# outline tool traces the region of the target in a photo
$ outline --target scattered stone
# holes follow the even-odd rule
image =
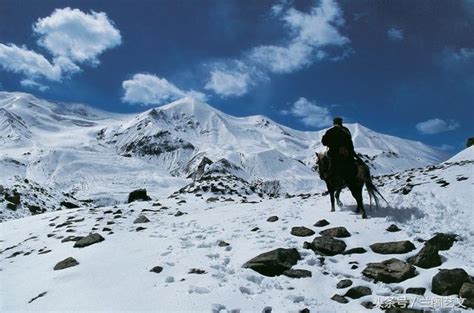
[[[367,252],[367,250],[365,248],[361,247],[357,247],[355,248],[354,248],[347,250],[342,253],[343,255],[358,254],[362,254]]]
[[[301,310],[300,309],[299,313],[310,313],[310,310],[307,308],[305,308]]]
[[[267,221],[268,222],[275,222],[279,220],[278,216],[272,216],[268,218]]]
[[[377,305],[370,301],[364,301],[360,303],[362,304],[361,305],[367,309],[372,309]]]
[[[333,256],[341,253],[346,249],[346,244],[342,241],[329,236],[321,236],[315,238],[311,244],[311,249],[315,252],[324,255]]]
[[[318,221],[313,225],[316,227],[322,227],[326,226],[330,224],[327,220],[323,219],[322,219]]]
[[[344,296],[347,297],[354,299],[356,299],[369,295],[373,294],[372,293],[371,289],[369,287],[361,286],[356,286],[358,287],[353,287],[348,290]]]
[[[151,221],[144,215],[140,215],[138,218],[137,217],[133,223],[135,224],[142,223],[147,223]]]
[[[462,286],[459,292],[459,297],[465,299],[463,303],[463,306],[470,308],[474,308],[474,285],[473,283],[469,283],[465,282]]]
[[[350,237],[351,235],[347,230],[345,227],[333,227],[335,228],[330,228],[322,231],[318,234],[320,234],[324,236],[329,236],[339,238],[343,238]]]
[[[107,227],[105,227],[101,230],[104,232],[109,232],[113,230]]]
[[[464,283],[469,282],[469,276],[464,269],[458,268],[453,269],[441,269],[432,279],[432,292],[438,295],[445,296],[456,294],[458,294],[461,288]]]
[[[401,230],[397,225],[393,224],[391,224],[386,230],[386,231],[391,232],[397,232]]]
[[[306,227],[302,226],[295,226],[297,227],[292,227],[291,232],[291,234],[295,236],[302,237],[311,236],[315,234],[316,233],[312,230]]]
[[[420,287],[409,287],[411,288],[407,288],[405,292],[409,294],[424,295],[426,288]]]
[[[359,267],[356,265],[352,265],[351,268],[353,270],[357,269]]]
[[[158,273],[162,272],[163,268],[160,266],[156,266],[154,267],[149,271],[151,272]]]
[[[85,237],[81,236],[69,236],[64,238],[60,241],[63,243],[73,241],[77,241]]]
[[[253,232],[260,230],[259,229],[259,227],[254,227],[254,228],[250,230]]]
[[[230,244],[224,241],[220,240],[219,239],[218,246],[221,247],[225,247],[230,245]]]
[[[176,217],[183,216],[181,215],[188,214],[178,210],[174,215]]]
[[[187,273],[190,274],[206,274],[206,271],[201,269],[193,268]]]
[[[81,248],[95,244],[101,242],[105,240],[100,234],[96,233],[92,233],[87,236],[82,238],[75,242],[74,246],[72,247],[77,248]]]
[[[38,255],[46,254],[51,252],[53,251],[48,249],[46,250],[40,250],[38,253]],[[25,255],[27,255],[26,253]]]
[[[107,223],[107,225],[111,225],[115,224],[115,221],[107,221],[106,225]]]
[[[438,253],[438,249],[435,245],[426,244],[415,256],[408,258],[408,262],[416,266],[426,269],[436,267],[442,264],[441,256]]]
[[[371,245],[370,246],[373,252],[381,254],[402,254],[407,253],[417,248],[409,241],[394,241],[396,242],[391,242],[375,243]]]
[[[381,282],[388,283],[401,282],[405,280],[413,277],[417,275],[415,267],[405,262],[395,258],[391,258],[382,262],[374,263],[368,263],[366,268],[363,270],[362,274],[367,277]]]
[[[136,228],[137,233],[139,231],[145,230],[147,228],[140,226]]]
[[[60,202],[60,205],[66,207],[68,209],[80,208],[79,207],[79,206],[75,204],[68,201],[64,201]]]
[[[209,197],[206,201],[206,203],[210,203],[217,202],[219,199],[216,197]]]
[[[128,199],[128,203],[130,203],[136,201],[150,201],[151,199],[147,194],[147,193],[146,189],[139,189],[132,191],[129,195]]]
[[[79,265],[79,264],[76,259],[72,258],[73,257],[69,257],[59,262],[55,265],[53,269],[56,270],[60,270]]]
[[[332,296],[331,300],[344,304],[349,302],[350,301],[343,296],[338,294],[336,294]]]
[[[300,269],[289,269],[281,273],[284,275],[291,278],[303,278],[312,277],[312,272],[308,270]]]
[[[341,289],[349,287],[353,284],[352,280],[348,279],[342,279],[344,280],[340,280],[337,284],[336,287],[339,289]]]
[[[183,199],[183,200],[178,201],[177,204],[183,204],[187,202],[187,201]]]
[[[431,245],[435,247],[439,250],[448,250],[452,247],[453,243],[457,241],[458,239],[458,235],[454,234],[440,233],[436,233],[435,236],[428,240],[425,244],[427,245]]]
[[[294,265],[302,258],[299,253],[295,248],[289,249],[279,248],[259,255],[250,260],[243,265],[243,268],[250,268],[265,276],[276,276],[280,275],[285,271],[289,269]]]
[[[46,291],[39,294],[39,295],[35,297],[28,301],[30,302],[27,303],[31,303],[37,299],[41,297],[42,297],[48,293]]]

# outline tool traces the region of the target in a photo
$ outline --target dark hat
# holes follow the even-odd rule
[[[343,123],[343,119],[340,117],[335,117],[333,120],[333,124],[337,124],[341,125]]]

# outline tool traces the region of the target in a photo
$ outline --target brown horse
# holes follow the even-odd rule
[[[339,176],[329,172],[329,159],[326,153],[316,153],[317,158],[317,162],[316,162],[320,178],[325,181],[330,196],[331,206],[331,212],[335,211],[335,199],[340,207],[342,204],[339,198],[340,193],[343,188],[347,186],[357,203],[356,213],[362,212],[362,218],[367,218],[362,198],[362,194],[363,186],[365,185],[369,194],[370,201],[372,204],[372,197],[375,201],[377,207],[379,203],[379,197],[386,201],[372,182],[369,168],[361,159],[355,160],[344,167],[344,171],[340,171]]]

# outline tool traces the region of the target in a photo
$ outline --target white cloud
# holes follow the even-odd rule
[[[446,121],[442,119],[436,118],[421,122],[416,125],[417,130],[424,134],[435,134],[450,131],[456,129],[460,126],[456,121],[452,120]]]
[[[28,79],[25,79],[20,82],[22,86],[33,89],[37,89],[43,92],[44,91],[48,90],[49,88],[48,86],[44,85],[32,80]]]
[[[233,70],[215,69],[211,71],[209,80],[205,86],[205,89],[210,90],[222,96],[241,96],[245,94],[248,90],[251,84],[250,74],[242,72],[238,70]]]
[[[404,34],[402,30],[401,29],[392,27],[393,28],[388,29],[387,31],[387,35],[390,40],[395,41],[402,41],[404,38]]]
[[[85,13],[78,9],[72,9],[67,7],[63,9],[57,9],[49,16],[44,18],[40,18],[33,26],[34,33],[39,36],[38,44],[46,48],[54,57],[63,57],[77,63],[88,62],[95,65],[99,63],[98,56],[106,50],[117,46],[121,44],[121,36],[119,30],[115,28],[112,21],[107,17],[106,13],[93,11],[89,14]]]
[[[206,101],[206,95],[200,92],[194,90],[184,91],[180,89],[164,78],[160,78],[155,75],[139,73],[133,76],[132,79],[122,82],[122,86],[124,90],[124,94],[121,101],[133,104],[154,104],[158,105],[184,97],[192,97],[202,101]]]
[[[306,126],[317,127],[326,127],[332,125],[332,120],[331,115],[328,109],[315,103],[310,101],[303,97],[301,97],[294,103],[289,110],[284,110],[279,113],[286,115],[290,115],[299,118]]]
[[[336,2],[332,0],[322,0],[319,6],[315,6],[307,13],[291,8],[282,13],[283,7],[277,7],[282,20],[289,30],[291,39],[287,44],[281,45],[268,45],[258,46],[252,49],[248,54],[249,61],[257,64],[272,72],[279,73],[290,73],[312,64],[331,55],[323,49],[327,47],[342,47],[349,43],[349,39],[340,33],[338,27],[344,25],[344,20],[342,17],[342,12]],[[274,6],[271,10],[275,11]]]

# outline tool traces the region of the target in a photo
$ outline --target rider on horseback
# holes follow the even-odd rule
[[[342,172],[351,170],[354,161],[355,153],[350,131],[342,125],[343,119],[337,116],[333,121],[333,127],[328,130],[322,138],[322,144],[329,148],[328,154],[329,164],[328,174],[332,176],[339,177],[341,176]]]

